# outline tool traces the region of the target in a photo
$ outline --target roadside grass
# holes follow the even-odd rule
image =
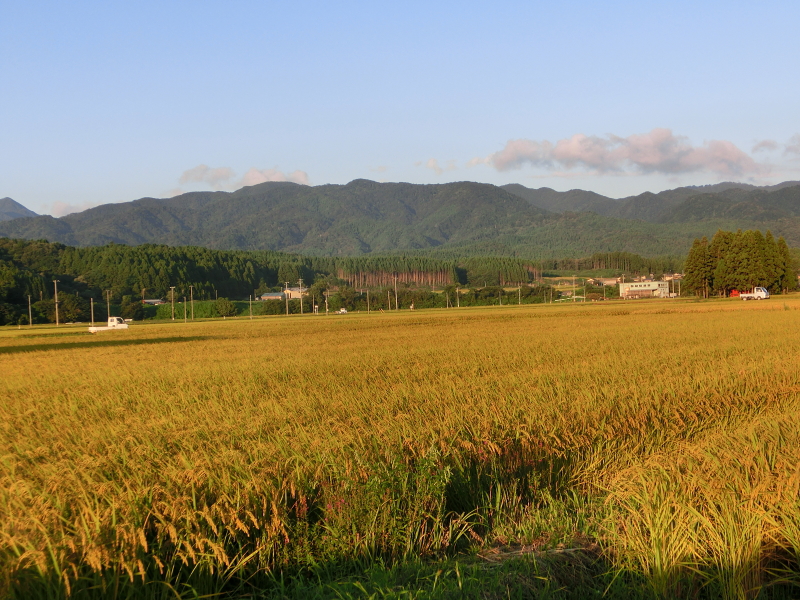
[[[653,301],[497,307],[333,316],[242,318],[194,323],[134,324],[130,330],[83,337],[84,327],[9,330],[0,333],[0,593],[9,597],[253,597],[388,598],[615,597],[782,598],[797,592],[800,545],[800,310],[800,297],[790,296],[777,303]]]

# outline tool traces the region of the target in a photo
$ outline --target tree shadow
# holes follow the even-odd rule
[[[189,336],[183,337],[177,336],[169,337],[149,339],[121,340],[103,340],[81,341],[61,343],[36,344],[5,347],[0,347],[0,355],[5,354],[14,354],[38,351],[61,350],[101,347],[132,346],[147,345],[178,342],[188,342],[208,339],[207,336]]]

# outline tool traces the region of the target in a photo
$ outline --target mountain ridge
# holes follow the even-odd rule
[[[59,218],[43,215],[0,222],[0,236],[55,241],[75,246],[160,244],[174,246],[198,246],[227,250],[270,250],[324,256],[355,256],[374,253],[467,251],[481,253],[485,248],[499,247],[511,255],[562,257],[580,253],[627,251],[650,256],[686,253],[694,237],[711,236],[717,229],[762,228],[784,236],[791,245],[800,246],[800,181],[762,187],[726,182],[709,186],[685,187],[617,199],[582,190],[558,192],[549,188],[532,189],[516,184],[501,186],[471,182],[437,184],[381,183],[359,178],[348,183],[308,186],[287,182],[268,182],[231,192],[192,192],[171,198],[142,198],[126,203],[103,205]]]

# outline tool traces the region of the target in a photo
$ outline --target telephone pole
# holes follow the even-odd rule
[[[184,295],[183,299],[184,317],[184,322],[187,323],[187,312],[186,299]]]
[[[32,296],[28,295],[28,303],[29,323],[29,327],[32,328],[32,318],[31,301],[31,297]]]
[[[298,281],[299,283],[299,287],[301,315],[303,315],[303,286],[302,288],[303,281],[301,277]]]
[[[90,298],[90,305],[91,321],[91,325],[94,326],[94,303],[93,298],[94,297]]]
[[[170,286],[171,292],[171,318],[174,322],[175,319],[174,300],[174,292],[175,286]]]
[[[288,282],[285,282],[285,292],[286,312],[287,317],[289,314],[289,297],[288,286]]]
[[[56,326],[59,326],[59,319],[58,300],[57,283],[61,281],[58,280],[53,280],[54,286],[54,300],[55,310]]]
[[[193,297],[193,285],[190,285],[190,293],[191,313],[191,320],[194,320],[194,316]]]

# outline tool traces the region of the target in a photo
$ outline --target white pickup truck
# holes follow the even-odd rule
[[[769,291],[765,288],[761,287],[755,287],[751,293],[740,293],[740,298],[743,300],[752,300],[769,299],[770,295]]]
[[[108,319],[107,326],[103,327],[89,327],[89,332],[94,334],[100,331],[116,330],[123,329],[127,329],[130,327],[128,325],[122,317],[109,317]]]

